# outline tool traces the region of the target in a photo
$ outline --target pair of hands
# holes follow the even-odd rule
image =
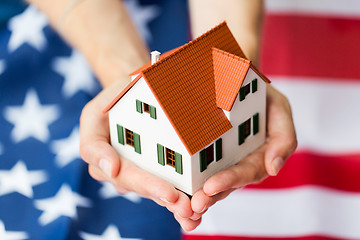
[[[119,193],[134,192],[143,197],[151,199],[160,205],[165,207],[174,214],[175,219],[179,222],[182,228],[186,231],[194,230],[201,222],[202,215],[215,203],[225,198],[233,191],[244,186],[261,181],[269,175],[274,176],[280,171],[286,160],[295,150],[297,144],[290,106],[286,97],[269,85],[267,87],[267,138],[265,144],[237,164],[214,175],[206,181],[203,188],[194,194],[191,200],[182,192],[174,188],[170,183],[139,168],[128,160],[120,158],[110,144],[108,115],[101,112],[114,99],[116,94],[127,85],[128,81],[118,81],[106,88],[83,108],[80,121],[80,132],[81,136],[80,147],[81,158],[89,164],[89,174],[98,181],[106,181],[111,182]]]

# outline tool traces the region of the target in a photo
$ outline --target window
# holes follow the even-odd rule
[[[247,136],[248,137],[251,133],[251,119],[246,120],[246,121],[239,125],[238,130],[238,145],[239,145],[243,144]]]
[[[240,88],[239,96],[239,100],[242,101],[243,101],[250,92],[254,93],[258,90],[257,79],[258,78],[256,78],[252,80],[251,85],[251,87],[249,82],[247,85],[246,85]]]
[[[212,144],[206,148],[200,151],[200,172],[203,172],[208,166],[210,164],[214,161],[214,155],[217,162],[218,161],[222,158],[222,140],[220,137],[215,143],[215,155],[214,152],[214,144]]]
[[[259,113],[257,113],[253,115],[252,120],[252,127],[251,124],[251,119],[246,120],[246,121],[239,125],[238,130],[238,145],[240,145],[244,142],[247,137],[251,135],[251,129],[253,135],[257,134],[259,131]]]
[[[244,135],[245,138],[249,136],[251,133],[251,119],[248,119],[248,120],[244,122],[245,127],[243,128],[245,128]]]
[[[250,84],[245,85],[244,87],[240,88],[240,95],[239,97],[240,101],[243,101],[245,98],[250,92]]]
[[[179,153],[172,150],[168,148],[165,148],[165,157],[164,154],[164,146],[160,145],[162,144],[157,144],[158,163],[164,166],[165,166],[165,162],[166,160],[166,165],[168,165],[175,168],[175,171],[180,174],[183,174],[182,157],[183,156]]]
[[[175,152],[173,150],[166,148],[166,164],[171,166],[175,168]]]
[[[140,113],[144,113],[143,112],[149,113],[151,118],[156,119],[156,108],[153,106],[146,103],[141,102],[140,100],[136,100],[136,111]]]
[[[134,147],[135,151],[136,152],[140,154],[141,154],[141,148],[140,139],[140,135],[130,130],[126,129],[125,130],[125,136],[126,144],[131,146]]]
[[[148,104],[144,103],[143,104],[144,108],[144,112],[150,113],[150,106]]]
[[[214,157],[214,147],[212,143],[207,149],[206,147],[206,157],[207,167],[212,161],[213,163]]]
[[[127,129],[125,129],[126,143],[127,144],[133,147],[134,147],[134,139],[133,132]]]

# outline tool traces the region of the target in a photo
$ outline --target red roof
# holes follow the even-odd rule
[[[232,64],[236,69],[233,74],[242,73],[249,67],[250,61],[243,59],[245,56],[230,31],[225,22],[217,26],[196,39],[186,44],[167,55],[154,64],[143,70],[141,74],[144,78],[186,148],[191,155],[196,153],[233,127],[230,124],[222,109],[216,105],[227,107],[233,104],[232,98],[236,95],[239,89],[235,90],[230,86],[240,88],[243,79],[239,81],[231,80],[227,86],[226,82],[229,78],[225,76],[222,68],[226,68],[227,63]],[[123,91],[106,109],[107,112],[127,91]],[[129,84],[134,85],[137,78]],[[214,64],[219,66],[214,68]]]

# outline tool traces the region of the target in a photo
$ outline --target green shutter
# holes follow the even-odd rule
[[[175,153],[175,169],[177,173],[182,174],[183,174],[182,158],[182,155],[176,152]]]
[[[257,113],[253,115],[253,135],[254,135],[259,132],[259,113]]]
[[[123,145],[124,145],[124,133],[123,128],[122,126],[117,124],[117,130],[118,138],[118,142]]]
[[[153,117],[151,118],[156,119],[156,108],[155,107],[150,105],[150,117]]]
[[[257,90],[257,79],[254,79],[252,82],[252,93],[255,93]]]
[[[200,151],[200,172],[203,172],[207,167],[206,152],[205,148],[204,150]]]
[[[142,113],[143,113],[142,102],[140,100],[136,100],[136,108],[137,112]]]
[[[218,139],[215,143],[216,157],[216,161],[219,161],[222,157],[222,138]]]
[[[240,97],[239,95],[240,101],[243,101],[244,100],[246,95],[245,93],[245,89],[243,86],[240,90]]]
[[[244,143],[245,137],[245,124],[243,123],[239,125],[238,128],[238,145],[240,145]]]
[[[141,154],[141,148],[140,139],[140,135],[136,133],[133,133],[134,143],[135,152],[136,152],[140,154]]]
[[[164,146],[160,145],[162,144],[157,144],[157,151],[158,159],[158,163],[164,166],[165,164],[164,150]]]

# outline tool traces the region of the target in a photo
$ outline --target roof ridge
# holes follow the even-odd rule
[[[178,49],[169,55],[153,64],[147,68],[142,71],[144,74],[153,68],[169,59],[175,55],[176,55],[190,46],[206,37],[213,32],[224,26],[228,26],[227,25],[226,21],[224,21],[222,22],[213,28],[207,31],[198,37],[191,41],[178,48]]]
[[[215,47],[212,47],[212,50],[228,56],[229,57],[231,57],[238,60],[242,61],[242,62],[251,64],[252,62],[252,61],[246,58],[242,57],[236,55],[220,49]]]

